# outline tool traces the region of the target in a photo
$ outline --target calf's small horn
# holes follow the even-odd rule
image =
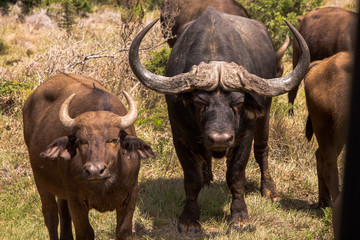
[[[118,116],[115,121],[115,125],[119,126],[119,128],[124,129],[125,129],[133,125],[137,118],[137,107],[136,103],[132,97],[125,91],[123,91],[123,95],[124,94],[129,105],[129,109],[127,114],[123,116]]]
[[[72,94],[65,100],[61,106],[59,113],[59,117],[60,121],[62,124],[66,129],[71,131],[74,125],[75,121],[75,119],[71,118],[69,115],[68,111],[70,102],[72,101],[75,96],[75,94]]]

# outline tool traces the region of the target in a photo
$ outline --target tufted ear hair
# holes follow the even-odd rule
[[[121,133],[121,140],[122,152],[125,157],[132,159],[145,159],[153,157],[155,157],[156,154],[153,152],[152,148],[148,145],[142,140],[134,136],[129,135],[123,131]]]
[[[75,140],[73,136],[65,136],[55,140],[46,147],[45,151],[41,152],[40,156],[44,158],[54,159],[61,158],[65,160],[69,160],[76,155]]]

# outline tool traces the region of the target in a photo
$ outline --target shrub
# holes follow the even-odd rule
[[[163,0],[144,0],[146,8],[150,10],[159,9],[160,9],[161,5],[161,4]]]
[[[150,71],[158,75],[165,75],[166,65],[170,54],[170,50],[168,49],[163,48],[158,51],[153,51],[151,54],[150,60],[149,60],[145,63],[145,67]]]
[[[250,14],[250,17],[264,23],[267,27],[271,38],[273,42],[276,49],[281,46],[285,39],[285,35],[291,36],[290,29],[285,25],[284,18],[292,24],[292,25],[297,26],[298,24],[297,17],[303,15],[307,12],[322,4],[323,0],[284,0],[280,1],[276,0],[251,0],[247,6],[248,13]]]
[[[74,18],[76,14],[84,15],[84,13],[91,13],[92,9],[90,5],[87,1],[88,0],[66,0],[62,1],[62,8],[63,14],[60,21],[60,27],[64,28],[69,34],[71,30],[74,23],[75,23]]]

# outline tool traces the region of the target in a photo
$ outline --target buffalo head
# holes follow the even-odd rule
[[[218,90],[213,92],[195,91],[177,96],[183,100],[184,105],[192,109],[197,116],[194,118],[197,122],[197,126],[201,131],[202,135],[199,141],[203,143],[207,151],[215,158],[221,158],[228,154],[230,149],[235,145],[236,136],[239,130],[239,123],[240,119],[248,119],[252,120],[256,118],[264,115],[264,106],[258,101],[258,97],[247,93],[227,91],[222,91]]]
[[[90,181],[115,181],[119,168],[124,166],[118,166],[121,158],[126,157],[134,159],[142,159],[154,156],[151,148],[141,140],[133,136],[127,135],[123,130],[133,125],[137,117],[137,110],[135,101],[125,91],[124,94],[129,104],[129,112],[124,116],[120,116],[112,112],[106,111],[96,111],[86,112],[74,118],[70,117],[68,111],[69,105],[76,94],[73,94],[66,99],[62,105],[59,112],[59,118],[61,123],[67,130],[72,131],[70,135],[59,138],[52,142],[40,156],[52,159],[60,158],[64,160],[71,160],[72,171],[82,179]]]
[[[308,48],[303,38],[293,26],[286,21],[287,24],[295,36],[301,48],[302,53],[298,64],[294,70],[286,76],[267,79],[263,78],[251,73],[243,66],[233,62],[217,61],[201,62],[200,64],[194,65],[186,72],[169,77],[156,75],[144,68],[139,59],[139,46],[143,38],[146,34],[157,21],[157,19],[147,26],[136,36],[131,45],[129,55],[130,65],[134,73],[141,82],[147,87],[157,92],[183,99],[185,104],[191,106],[196,111],[191,111],[199,116],[191,119],[196,119],[203,135],[201,140],[207,148],[211,150],[212,156],[217,157],[224,156],[229,147],[233,146],[238,128],[240,119],[254,119],[264,115],[266,109],[263,103],[267,97],[273,97],[287,92],[297,86],[306,73],[310,60]],[[169,107],[169,113],[173,110]]]

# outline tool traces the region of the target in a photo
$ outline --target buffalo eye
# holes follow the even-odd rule
[[[120,142],[120,138],[119,137],[115,138],[114,138],[106,142],[109,143],[113,146],[115,146]]]
[[[244,98],[242,97],[236,99],[232,101],[231,101],[230,105],[232,109],[236,112],[238,112],[239,108],[241,108],[242,107],[244,102]]]
[[[206,107],[210,104],[208,100],[206,98],[199,96],[195,96],[194,99],[195,104],[198,105],[203,106],[201,107]]]

